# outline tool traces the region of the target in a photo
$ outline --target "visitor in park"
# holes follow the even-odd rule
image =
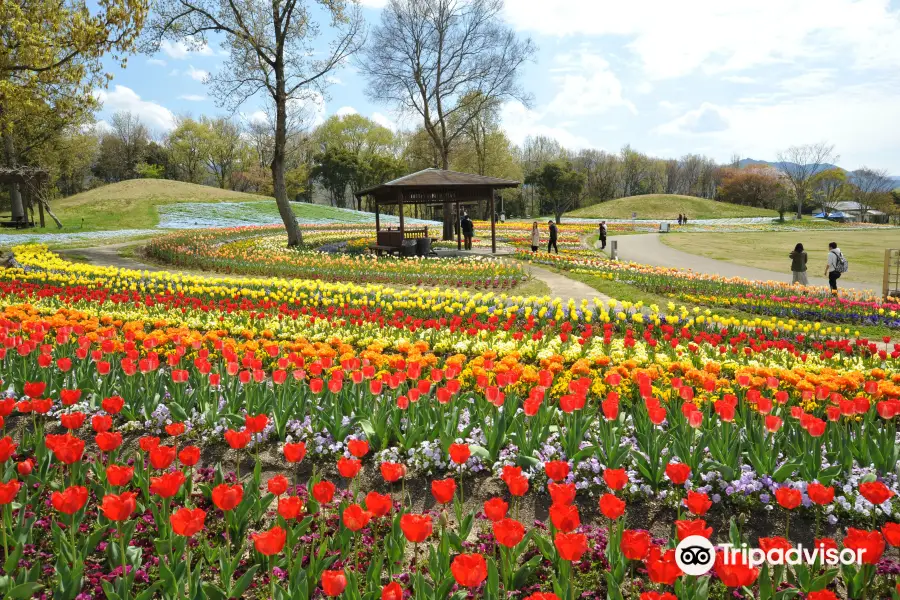
[[[540,244],[540,240],[539,225],[537,221],[533,221],[533,227],[531,233],[531,248],[533,253],[536,253]]]
[[[688,218],[686,214],[685,213],[682,217],[682,225],[687,225],[688,221]]]
[[[549,254],[552,247],[558,255],[557,238],[558,232],[556,224],[552,220],[548,221],[549,229],[549,233],[548,252]]]
[[[793,251],[788,255],[791,259],[792,284],[808,285],[807,270],[807,263],[808,257],[801,242],[797,243]]]
[[[607,226],[605,221],[601,221],[599,225],[599,240],[601,243],[601,250],[604,250],[606,246],[607,232]]]
[[[847,262],[838,246],[836,242],[830,242],[827,263],[825,273],[828,279],[832,295],[838,295],[837,280],[842,273],[847,271]]]
[[[679,213],[677,221],[678,221],[678,225],[682,225],[683,221],[683,218],[681,213]]]
[[[466,211],[461,222],[462,232],[464,239],[464,250],[472,250],[472,240],[474,232],[474,223],[473,223]]]

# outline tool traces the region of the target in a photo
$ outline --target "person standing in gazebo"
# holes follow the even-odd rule
[[[472,250],[472,240],[474,233],[474,224],[466,211],[461,221],[461,227],[464,240],[464,250]]]

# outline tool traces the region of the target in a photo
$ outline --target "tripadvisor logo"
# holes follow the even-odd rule
[[[811,550],[801,545],[787,549],[781,548],[772,548],[767,551],[760,548],[750,548],[746,546],[736,547],[731,544],[720,544],[722,565],[746,565],[752,567],[757,567],[765,563],[776,566],[820,563],[827,566],[850,565],[860,565],[866,549],[854,550],[847,548],[840,551],[836,548],[817,547]],[[716,560],[716,547],[707,539],[701,536],[688,536],[677,545],[675,557],[678,567],[687,575],[698,576],[708,573],[712,568]]]

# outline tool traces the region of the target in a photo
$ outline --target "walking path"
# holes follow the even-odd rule
[[[156,272],[170,269],[144,263],[130,257],[119,255],[119,249],[134,245],[134,241],[114,244],[91,247],[57,251],[61,256],[70,260],[82,259],[93,265],[112,267],[124,269]]]
[[[592,304],[597,297],[605,303],[611,301],[610,297],[579,281],[571,279],[565,276],[543,268],[532,265],[525,265],[531,275],[545,283],[550,289],[550,297],[562,299],[565,305],[571,298],[576,304],[580,304],[583,299]]]
[[[616,241],[618,245],[618,260],[628,261],[657,266],[690,269],[698,273],[742,278],[760,281],[791,281],[791,272],[777,272],[708,258],[688,253],[664,244],[660,239],[660,233],[642,234],[610,237],[608,241]],[[838,283],[839,287],[860,290],[871,290],[878,286],[842,279]],[[820,277],[809,277],[809,285],[828,286],[828,280]]]

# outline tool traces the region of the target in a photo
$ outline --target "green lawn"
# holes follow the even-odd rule
[[[45,229],[29,230],[4,230],[4,233],[69,233],[85,231],[111,231],[131,229],[152,229],[160,223],[157,207],[176,204],[184,205],[183,210],[187,213],[197,214],[198,208],[189,204],[232,203],[221,207],[226,213],[235,211],[235,203],[248,204],[249,211],[277,219],[278,212],[273,198],[189,183],[169,180],[137,179],[110,184],[69,197],[51,201],[51,206],[65,227],[59,230],[48,216]],[[331,219],[354,222],[356,215],[325,206],[296,203],[292,207],[299,218],[312,220]]]
[[[616,199],[596,204],[567,213],[566,217],[584,218],[631,219],[633,213],[637,213],[637,219],[676,219],[679,214],[685,214],[691,219],[736,218],[741,217],[778,216],[775,211],[737,205],[689,196],[662,194],[650,194]]]
[[[864,229],[845,231],[760,232],[720,233],[689,233],[660,236],[665,243],[683,251],[714,259],[783,272],[789,270],[790,264],[789,253],[799,241],[809,254],[808,273],[818,277],[823,276],[827,258],[828,242],[835,241],[850,263],[850,271],[843,276],[849,280],[873,284],[880,290],[883,273],[884,249],[900,247],[900,229]]]

